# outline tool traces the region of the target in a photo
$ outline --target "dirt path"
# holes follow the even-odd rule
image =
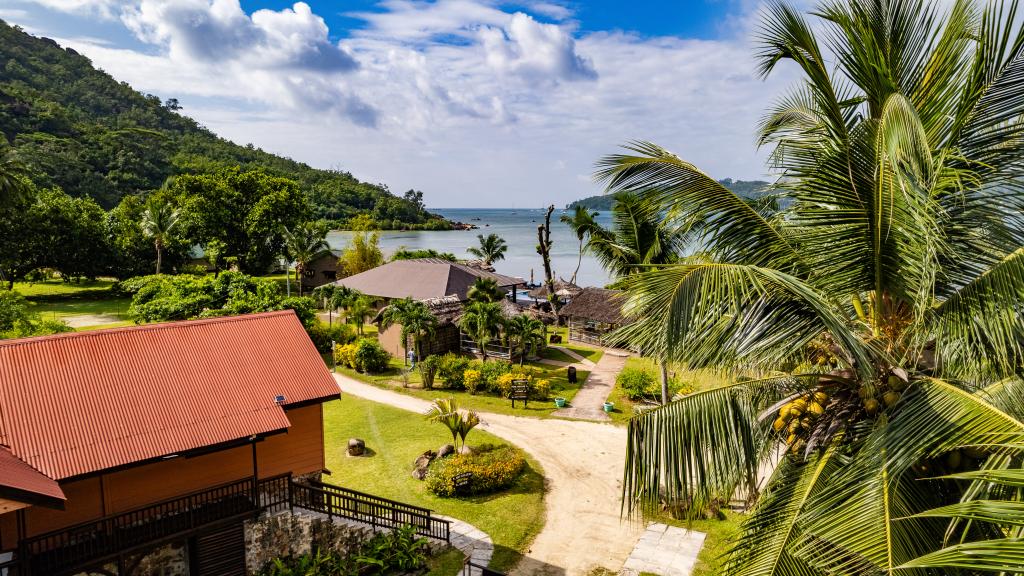
[[[590,375],[572,400],[571,405],[565,408],[555,411],[553,415],[561,417],[597,421],[609,421],[610,417],[603,411],[603,405],[614,387],[616,378],[624,366],[629,353],[607,350],[596,364],[589,367],[577,364],[578,369],[585,370],[590,370]]]
[[[584,575],[592,568],[600,566],[619,571],[641,535],[643,526],[619,521],[619,502],[625,454],[625,429],[608,424],[572,420],[540,419],[481,413],[482,428],[523,448],[535,458],[544,469],[548,492],[546,499],[546,524],[513,574],[519,575]],[[427,411],[428,403],[421,399],[384,390],[336,373],[341,392],[421,413]]]

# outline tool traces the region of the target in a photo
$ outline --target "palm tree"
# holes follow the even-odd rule
[[[422,337],[433,334],[437,325],[437,318],[423,302],[413,300],[409,298],[393,301],[383,312],[381,327],[385,329],[393,325],[399,325],[401,329],[401,336],[406,353],[406,360],[408,356],[408,342],[411,336],[413,341],[416,358],[420,359]]]
[[[614,277],[623,277],[655,266],[676,262],[687,240],[686,229],[673,219],[665,217],[657,207],[643,201],[636,194],[619,194],[612,208],[612,229],[607,229],[595,223],[589,230],[590,238],[588,246],[605,269]]]
[[[480,421],[478,415],[473,411],[464,412],[460,411],[458,404],[454,397],[446,399],[435,399],[425,415],[428,421],[445,425],[453,436],[453,445],[458,448],[460,438],[464,447],[465,440],[469,433]]]
[[[471,337],[481,350],[482,361],[486,362],[487,358],[486,347],[503,322],[503,317],[500,304],[484,302],[472,302],[467,305],[463,314],[459,321],[459,328]]]
[[[295,263],[295,272],[300,298],[303,290],[302,277],[306,266],[312,259],[325,250],[329,249],[326,239],[328,231],[328,224],[322,220],[315,222],[307,222],[299,224],[290,229],[285,229],[283,234],[286,256]]]
[[[598,214],[596,211],[593,212],[585,206],[577,204],[574,208],[572,214],[561,214],[560,221],[568,225],[579,240],[579,253],[578,262],[569,283],[575,284],[578,272],[582,262],[582,258],[587,248],[586,241],[593,231],[598,228],[595,218]]]
[[[1003,443],[1024,433],[1021,370],[1024,359],[1024,102],[1024,37],[1011,9],[963,0],[941,14],[941,4],[914,0],[827,1],[815,14],[824,24],[813,23],[785,4],[771,4],[763,15],[758,56],[766,76],[784,59],[802,71],[803,81],[771,110],[760,127],[760,141],[771,148],[779,210],[750,205],[692,165],[652,143],[637,142],[599,162],[599,174],[610,190],[641,194],[646,206],[693,235],[703,259],[669,264],[626,278],[626,312],[637,321],[618,335],[638,347],[692,368],[714,368],[735,380],[638,415],[629,424],[623,507],[631,515],[682,505],[692,517],[709,503],[758,497],[759,473],[786,446],[728,557],[724,573],[732,575],[905,574],[977,574],[985,570],[1024,572],[1024,543],[992,523],[997,505],[1021,518],[1020,491],[1002,494],[1016,502],[988,504],[983,499],[1000,493],[984,480],[1024,474],[1003,447],[977,447]],[[968,521],[939,519],[955,513],[958,501],[981,497]]]
[[[151,196],[147,202],[145,211],[143,212],[141,225],[144,234],[153,241],[157,256],[155,274],[161,274],[162,254],[168,242],[171,233],[177,224],[179,217],[179,212],[165,199]]]
[[[536,353],[537,349],[545,343],[547,338],[546,327],[543,322],[526,314],[521,314],[510,319],[507,323],[506,329],[510,339],[514,345],[513,349],[518,351],[520,356],[520,366],[523,366],[525,358],[529,352]]]
[[[8,205],[21,198],[26,194],[30,187],[27,170],[14,149],[8,145],[4,139],[0,143],[0,206]]]
[[[499,287],[494,279],[486,278],[476,278],[474,283],[467,292],[467,296],[470,301],[477,302],[499,302],[504,296],[504,291]]]
[[[504,239],[492,233],[485,236],[481,234],[478,237],[479,247],[471,247],[466,250],[477,258],[481,259],[485,265],[490,266],[496,261],[504,259],[508,247]]]
[[[368,297],[356,292],[344,298],[340,292],[336,292],[334,296],[334,300],[343,304],[348,321],[354,325],[359,336],[363,335],[364,331],[363,327],[367,318],[374,314],[375,311],[373,301]]]

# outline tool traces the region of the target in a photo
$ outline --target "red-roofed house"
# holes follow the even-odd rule
[[[95,566],[107,566],[107,573],[129,573],[124,564],[152,547],[178,541],[194,574],[245,574],[242,523],[264,508],[271,489],[290,494],[288,477],[322,472],[325,462],[321,403],[339,396],[336,383],[292,311],[259,314],[0,341],[0,574],[70,574]]]

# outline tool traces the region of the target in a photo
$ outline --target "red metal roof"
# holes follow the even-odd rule
[[[64,495],[57,482],[36,470],[15,456],[6,447],[0,447],[0,488],[5,496],[17,501],[36,500],[31,496],[37,496],[47,500],[56,502],[66,500]]]
[[[287,428],[290,424],[276,396],[284,396],[284,405],[337,397],[338,387],[293,311],[282,311],[248,315],[0,341],[0,445],[7,445],[14,455],[51,478],[57,480]]]

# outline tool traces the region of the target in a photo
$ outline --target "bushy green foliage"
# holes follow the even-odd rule
[[[659,389],[659,383],[657,377],[649,371],[638,367],[627,367],[620,372],[616,379],[616,383],[631,400],[637,400],[657,394]]]
[[[438,355],[430,355],[419,362],[417,366],[420,372],[422,382],[424,389],[432,389],[437,375],[440,362]]]
[[[54,320],[42,320],[39,315],[30,310],[28,303],[19,293],[11,290],[0,290],[0,339],[42,335],[72,331],[66,323]]]
[[[389,532],[380,532],[362,544],[358,552],[349,556],[345,556],[331,551],[317,550],[308,554],[275,559],[260,569],[256,576],[357,576],[402,573],[418,570],[426,566],[428,555],[427,539],[417,536],[414,526],[403,526]]]
[[[0,22],[0,130],[26,160],[32,180],[41,188],[58,186],[76,196],[90,196],[107,210],[138,191],[159,189],[169,177],[179,174],[216,174],[225,168],[260,169],[276,177],[289,178],[309,197],[313,217],[341,224],[356,213],[372,214],[382,228],[450,229],[446,220],[425,211],[422,194],[411,190],[401,197],[392,195],[385,186],[361,182],[345,171],[317,169],[264,151],[251,145],[241,146],[220,138],[180,113],[176,101],[163,102],[156,96],[142,94],[95,68],[87,58],[48,39],[31,37],[20,29]]]
[[[523,451],[511,446],[502,446],[481,446],[475,448],[475,453],[453,455],[433,462],[425,479],[427,489],[441,496],[450,496],[493,493],[507,488],[513,484],[527,466]],[[456,493],[454,482],[455,477],[466,472],[472,473],[469,485],[462,488]]]
[[[323,353],[327,353],[331,351],[331,346],[332,340],[336,345],[341,345],[353,342],[356,338],[355,330],[348,325],[337,323],[330,325],[317,321],[307,328],[308,333],[317,350]]]
[[[356,369],[368,373],[379,373],[387,370],[390,360],[390,355],[375,338],[364,338],[358,341],[355,353],[355,359]]]
[[[469,367],[470,363],[469,359],[454,353],[449,352],[440,357],[437,374],[444,382],[444,388],[459,390],[464,389],[464,384],[463,380],[465,370]]]
[[[429,258],[435,258],[455,262],[457,259],[454,254],[446,252],[439,252],[433,249],[409,249],[401,247],[392,254],[390,259],[391,261]]]
[[[475,394],[482,384],[481,373],[478,369],[468,368],[463,373],[463,383],[465,390],[471,394]]]
[[[137,322],[151,322],[211,317],[290,309],[294,312],[308,329],[316,324],[315,304],[311,298],[285,297],[278,283],[271,280],[253,277],[237,272],[225,272],[216,277],[182,275],[178,276],[154,275],[133,278],[120,283],[115,287],[119,291],[132,296],[132,301],[128,309],[128,317]]]
[[[512,369],[512,363],[502,360],[491,360],[487,362],[475,362],[473,367],[480,371],[483,388],[490,392],[498,392],[497,381],[503,375],[509,373]]]

